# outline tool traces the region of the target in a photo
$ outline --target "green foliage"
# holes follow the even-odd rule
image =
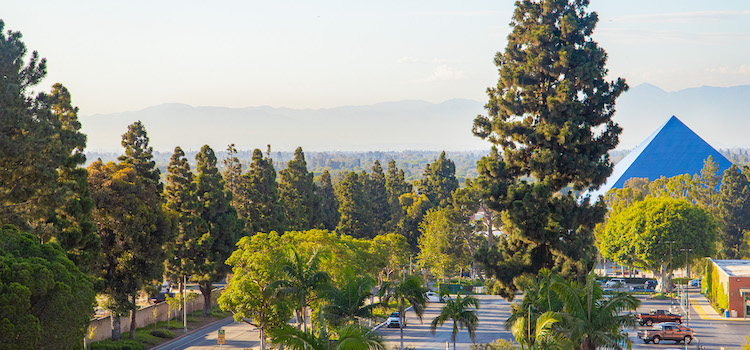
[[[357,276],[350,274],[344,278],[344,281],[340,287],[333,286],[325,292],[328,302],[323,310],[323,315],[332,327],[340,327],[346,324],[355,323],[362,319],[374,319],[373,309],[379,306],[378,303],[370,303],[373,296],[372,289],[376,286],[376,281],[372,278],[368,276]]]
[[[199,236],[191,253],[194,266],[193,274],[191,280],[197,282],[204,297],[204,303],[203,316],[207,316],[211,309],[211,297],[212,283],[221,281],[231,269],[225,262],[232,253],[239,238],[242,234],[242,228],[236,212],[230,202],[231,195],[224,190],[224,182],[217,166],[217,159],[213,151],[208,145],[204,145],[196,157],[198,175],[196,177],[196,196],[199,208],[198,213],[201,225],[198,230]]]
[[[182,283],[183,275],[191,275],[194,266],[191,254],[198,237],[197,227],[199,223],[198,210],[198,204],[195,191],[196,187],[192,171],[183,151],[180,147],[176,147],[169,165],[167,169],[166,184],[164,192],[166,210],[172,221],[172,237],[167,243],[167,248],[169,252],[165,265],[167,279],[174,283]]]
[[[70,349],[79,348],[86,332],[95,302],[95,295],[91,279],[80,271],[56,243],[40,243],[38,239],[29,233],[21,233],[14,226],[4,225],[0,230],[0,340],[0,349]]]
[[[430,209],[424,217],[420,225],[420,230],[422,234],[419,238],[419,253],[417,257],[419,266],[428,269],[437,278],[443,279],[452,274],[457,273],[459,268],[467,268],[471,262],[471,255],[468,249],[464,249],[464,240],[456,233],[462,231],[460,224],[456,224],[451,217],[453,213],[452,207],[447,207],[438,209]]]
[[[225,181],[225,185],[227,192],[231,193],[231,205],[240,213],[244,213],[243,207],[247,204],[241,202],[243,188],[242,179],[242,164],[238,156],[238,151],[233,143],[227,147],[227,157],[223,161],[223,172],[222,174]]]
[[[336,233],[349,235],[358,238],[371,238],[375,236],[373,228],[373,223],[366,189],[363,182],[368,180],[361,175],[351,172],[340,182],[336,188],[336,194],[339,205],[339,222],[336,229]]]
[[[92,343],[91,346],[91,350],[143,350],[145,346],[144,344],[136,340],[126,340],[114,341],[110,339],[106,340]]]
[[[420,195],[412,192],[403,194],[399,198],[399,202],[401,206],[401,211],[400,220],[397,225],[396,232],[406,237],[413,253],[418,252],[418,246],[420,234],[419,228],[422,221],[428,210],[432,208],[432,204],[424,193]]]
[[[748,256],[748,245],[744,236],[750,229],[750,215],[746,215],[750,207],[748,207],[750,201],[750,183],[747,176],[750,175],[750,169],[744,167],[741,172],[737,165],[733,165],[725,171],[720,189],[718,203],[718,215],[721,221],[722,226],[719,232],[719,257],[726,259],[739,259]]]
[[[400,196],[412,192],[412,184],[405,182],[405,175],[403,170],[398,168],[395,160],[391,159],[388,164],[387,172],[385,176],[386,184],[386,190],[388,198],[389,211],[391,215],[387,228],[391,231],[395,230],[404,215],[401,204],[399,200]]]
[[[167,329],[157,329],[155,330],[151,330],[149,333],[150,335],[161,338],[170,339],[174,338],[175,334],[171,331]]]
[[[237,245],[237,249],[226,262],[232,267],[233,274],[218,301],[221,308],[232,312],[235,321],[248,323],[261,329],[261,347],[263,348],[266,336],[265,331],[285,325],[291,317],[294,304],[277,297],[275,292],[270,285],[281,273],[278,261],[283,258],[285,245],[277,233],[258,233],[251,237],[242,237]]]
[[[287,253],[278,261],[280,274],[277,280],[271,283],[271,288],[275,289],[278,294],[289,297],[295,304],[298,324],[302,323],[305,330],[307,329],[306,314],[308,306],[315,300],[319,298],[323,291],[328,289],[330,278],[327,272],[319,270],[320,260],[320,256],[317,250],[312,251],[308,256],[300,254],[298,250],[293,245],[289,245]]]
[[[432,334],[435,334],[437,326],[442,326],[449,318],[453,323],[451,339],[456,349],[456,337],[460,329],[466,328],[473,342],[475,342],[476,337],[475,332],[478,326],[479,322],[478,318],[476,314],[479,307],[479,300],[471,296],[462,297],[460,293],[455,298],[447,300],[440,313],[431,323],[430,328]]]
[[[376,268],[381,280],[390,280],[393,273],[409,264],[410,260],[410,255],[409,244],[404,236],[396,233],[388,233],[390,234],[376,236],[372,241],[368,250],[369,255],[373,258],[369,266]]]
[[[253,157],[247,173],[242,176],[242,185],[241,196],[237,200],[245,205],[240,207],[239,215],[244,224],[246,230],[251,233],[276,231],[283,232],[285,228],[286,218],[279,198],[278,187],[276,180],[276,172],[273,165],[273,160],[267,155],[264,159],[262,151],[255,149],[253,153]]]
[[[725,292],[725,286],[720,282],[719,273],[713,263],[711,263],[706,265],[706,271],[702,282],[703,282],[702,286],[706,291],[706,296],[712,303],[716,307],[720,308],[722,311],[728,308],[728,296]]]
[[[472,344],[471,347],[472,350],[519,350],[519,344],[513,341],[504,339],[497,339],[493,342],[484,344]]]
[[[624,80],[605,81],[607,55],[591,37],[598,19],[597,14],[585,12],[589,1],[517,0],[505,51],[496,53],[495,60],[500,75],[497,86],[488,88],[487,116],[479,115],[474,122],[474,134],[500,147],[480,161],[478,167],[479,174],[487,179],[489,208],[505,212],[513,227],[506,227],[507,237],[496,247],[478,252],[479,259],[504,286],[503,296],[511,299],[518,285],[514,281],[522,274],[534,275],[543,267],[555,267],[566,275],[584,275],[593,265],[596,253],[593,247],[593,227],[603,219],[606,209],[602,202],[592,205],[589,200],[578,201],[572,194],[555,195],[568,186],[576,190],[592,189],[602,185],[613,169],[607,153],[616,147],[621,129],[612,119],[616,98],[628,88]]]
[[[316,191],[317,195],[320,200],[320,228],[330,231],[334,230],[338,224],[339,220],[339,207],[334,188],[331,181],[331,177],[329,171],[325,170],[320,177],[318,186],[316,186]]]
[[[310,229],[317,225],[320,217],[319,206],[319,200],[315,191],[315,185],[313,181],[314,174],[308,172],[304,152],[300,146],[295,150],[294,159],[290,160],[286,168],[279,172],[279,187],[280,199],[288,221],[287,229],[296,231]]]
[[[459,186],[458,181],[455,176],[455,165],[453,161],[447,158],[444,150],[435,161],[427,165],[423,174],[423,178],[417,182],[417,186],[420,192],[428,197],[431,203],[438,207],[444,207],[450,204],[452,194]]]
[[[383,283],[378,291],[378,295],[380,299],[381,307],[388,307],[391,302],[395,301],[397,305],[397,309],[399,313],[400,335],[401,349],[404,349],[403,340],[403,329],[407,324],[405,310],[411,304],[412,310],[421,321],[423,316],[427,301],[424,295],[427,290],[422,285],[422,279],[418,276],[414,275],[410,275],[405,277],[402,281],[396,282],[387,281]]]
[[[163,209],[162,186],[159,180],[159,171],[151,157],[151,149],[145,129],[139,121],[129,126],[128,132],[122,137],[126,155],[121,156],[119,164],[96,161],[89,166],[89,185],[96,207],[92,213],[102,244],[102,254],[97,266],[97,275],[103,279],[104,293],[109,297],[105,307],[112,311],[114,322],[120,322],[118,317],[135,308],[134,300],[138,290],[147,282],[162,278],[164,270],[165,252],[164,246],[170,235],[170,221]],[[112,337],[116,340],[120,338],[119,327],[114,326]],[[131,325],[131,338],[135,329],[134,321]]]
[[[609,220],[602,236],[598,237],[600,250],[604,257],[622,264],[647,269],[664,278],[670,271],[666,270],[670,260],[670,245],[667,241],[674,241],[674,249],[688,247],[692,249],[688,256],[692,260],[713,254],[716,235],[716,224],[706,211],[687,202],[669,197],[648,197],[644,200],[637,202],[626,209],[612,216]],[[672,262],[673,269],[684,266],[685,259],[674,258]]]
[[[273,343],[280,344],[293,350],[303,350],[307,349],[316,350],[347,350],[351,349],[372,350],[386,350],[380,337],[366,328],[358,325],[345,325],[337,331],[338,339],[329,339],[329,335],[323,331],[318,334],[314,334],[313,332],[301,331],[287,324],[272,331]]]
[[[382,234],[387,232],[391,232],[390,228],[388,224],[391,220],[391,207],[389,203],[389,196],[387,186],[387,180],[382,168],[380,162],[376,160],[372,167],[372,171],[369,183],[365,190],[367,191],[370,208],[372,213],[373,229],[376,234]]]

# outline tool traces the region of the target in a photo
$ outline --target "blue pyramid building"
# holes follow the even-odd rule
[[[613,188],[622,188],[627,180],[633,178],[648,178],[651,182],[663,176],[669,178],[677,175],[688,174],[692,175],[700,173],[706,159],[711,156],[722,174],[732,163],[706,142],[678,119],[673,116],[618,163],[614,167],[613,172],[604,185],[597,190],[588,193],[593,200]]]

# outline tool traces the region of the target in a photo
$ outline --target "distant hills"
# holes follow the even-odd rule
[[[484,102],[462,99],[454,99],[437,104],[421,101],[406,101],[388,102],[365,106],[349,106],[320,109],[295,109],[266,107],[229,108],[223,107],[195,107],[183,104],[164,104],[136,111],[99,115],[81,116],[84,131],[88,136],[88,150],[94,152],[120,152],[120,138],[129,123],[140,119],[148,130],[152,145],[157,150],[169,152],[177,145],[187,150],[197,150],[204,144],[210,144],[217,152],[225,149],[228,144],[235,143],[239,149],[265,148],[270,143],[274,150],[289,151],[301,145],[306,151],[361,151],[376,150],[389,151],[412,150],[486,150],[490,145],[471,134],[472,120],[483,111]],[[632,88],[618,99],[615,120],[624,128],[619,149],[629,149],[641,142],[673,114],[715,148],[731,148],[750,147],[750,138],[746,137],[750,129],[750,85],[722,88],[705,86],[672,92],[666,92],[653,85],[643,84]]]

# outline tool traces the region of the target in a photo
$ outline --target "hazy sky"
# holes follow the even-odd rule
[[[486,101],[485,89],[497,82],[497,70],[493,63],[494,54],[505,47],[514,0],[441,1],[349,1],[198,1],[6,0],[3,5],[4,28],[22,32],[26,46],[48,59],[48,74],[44,89],[59,81],[68,87],[83,115],[135,110],[167,102],[232,107],[261,106],[315,108],[415,99],[438,102],[457,97]],[[669,91],[704,85],[727,86],[750,84],[750,2],[737,0],[696,1],[692,0],[592,0],[589,9],[599,13],[600,21],[594,37],[609,54],[610,77],[624,76],[632,87],[646,81]]]

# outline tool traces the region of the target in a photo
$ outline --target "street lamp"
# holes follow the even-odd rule
[[[669,243],[670,247],[670,256],[669,269],[668,267],[669,273],[668,284],[669,285],[665,286],[671,293],[672,279],[672,244],[677,242],[675,241],[667,241],[664,243]],[[673,299],[670,295],[670,303],[671,303],[670,307],[670,311],[673,311]]]
[[[687,286],[689,285],[689,266],[688,253],[693,250],[689,248],[684,248],[686,249],[681,249],[681,251],[685,251],[686,257],[686,281],[688,284],[685,288],[685,307],[687,315],[687,320],[686,324],[689,328],[690,311],[689,300],[689,291]]]

